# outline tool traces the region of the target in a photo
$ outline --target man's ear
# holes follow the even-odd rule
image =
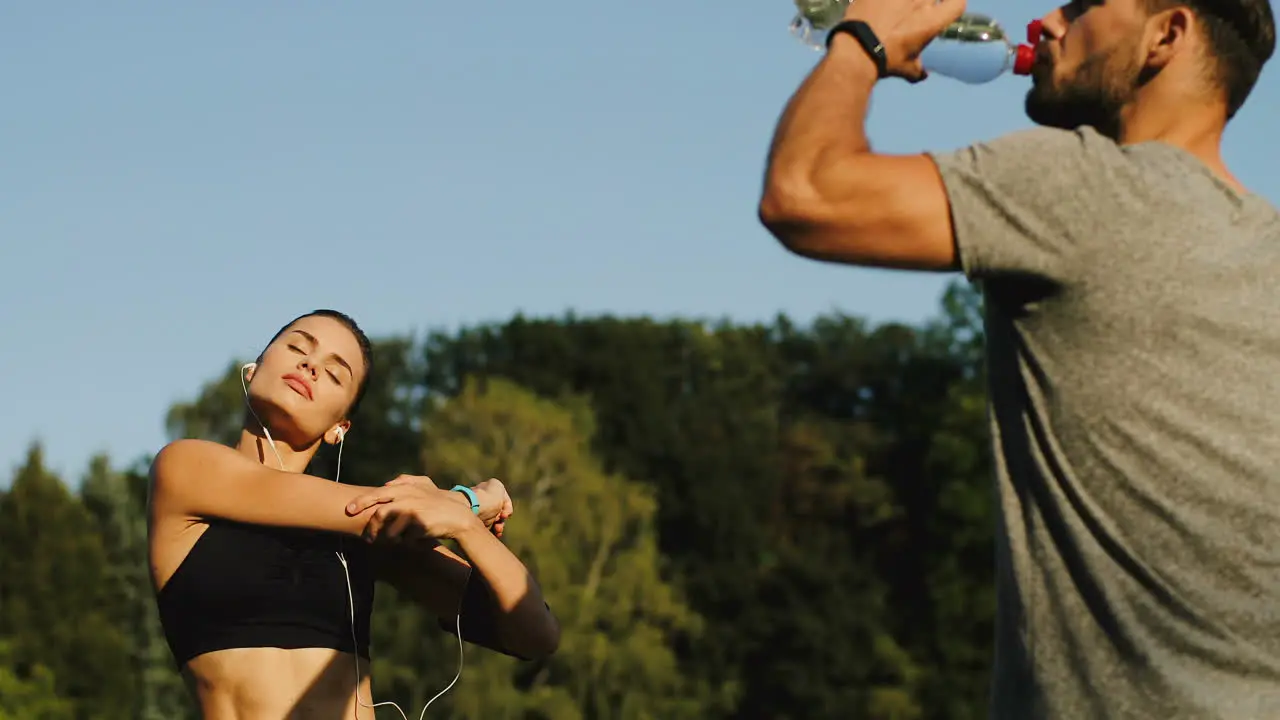
[[[1146,64],[1149,69],[1158,71],[1168,66],[1175,56],[1189,49],[1188,44],[1191,39],[1193,26],[1197,21],[1187,7],[1176,6],[1155,14],[1151,18],[1147,33],[1147,51]]]

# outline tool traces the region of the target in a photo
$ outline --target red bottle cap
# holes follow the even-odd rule
[[[1042,34],[1042,21],[1037,19],[1030,22],[1027,27],[1027,42],[1034,46],[1040,41]]]
[[[1035,50],[1033,46],[1025,44],[1021,44],[1017,47],[1013,73],[1016,75],[1029,75],[1035,60]]]

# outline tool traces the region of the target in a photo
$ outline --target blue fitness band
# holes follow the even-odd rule
[[[477,497],[472,489],[461,485],[456,485],[450,490],[464,494],[468,498],[472,510],[474,514],[478,515],[480,510],[480,505]]]

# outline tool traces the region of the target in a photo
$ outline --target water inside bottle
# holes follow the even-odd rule
[[[937,72],[967,83],[978,84],[993,80],[1008,69],[1013,60],[1012,53],[1013,46],[998,23],[988,16],[967,13],[927,45],[920,57],[922,65],[928,70]]]

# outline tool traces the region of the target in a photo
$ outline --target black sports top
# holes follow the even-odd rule
[[[209,520],[209,526],[157,596],[160,619],[170,649],[180,669],[192,657],[220,649],[257,647],[296,648],[331,648],[368,657],[370,617],[375,585],[369,565],[369,548],[364,542],[334,534]],[[348,563],[355,611],[355,648],[347,584],[337,550],[341,549]]]

